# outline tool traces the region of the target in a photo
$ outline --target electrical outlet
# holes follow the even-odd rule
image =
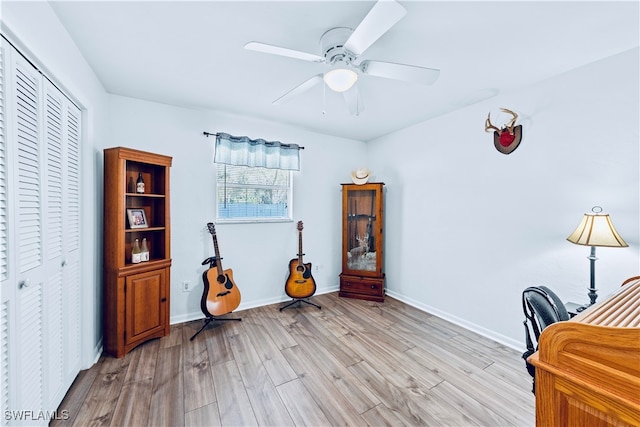
[[[182,284],[183,293],[184,292],[189,292],[191,290],[190,285],[191,284],[187,281],[183,281]]]

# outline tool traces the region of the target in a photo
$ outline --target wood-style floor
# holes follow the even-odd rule
[[[57,412],[65,410],[69,418],[52,422],[52,426],[352,426],[534,426],[534,397],[531,391],[531,381],[518,352],[389,297],[382,303],[340,298],[333,293],[313,296],[310,301],[322,305],[321,310],[306,304],[297,305],[280,312],[282,303],[233,313],[243,321],[213,323],[192,341],[188,340],[204,322],[196,321],[172,326],[170,336],[146,342],[119,360],[105,355],[91,369],[81,372]]]

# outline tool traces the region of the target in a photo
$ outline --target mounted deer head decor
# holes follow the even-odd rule
[[[522,136],[522,125],[515,125],[518,115],[514,112],[505,108],[501,108],[502,111],[508,114],[512,115],[512,119],[506,124],[499,128],[493,125],[490,120],[490,112],[485,122],[485,131],[489,132],[493,129],[494,139],[494,147],[500,152],[504,154],[509,154],[515,150],[520,144]]]

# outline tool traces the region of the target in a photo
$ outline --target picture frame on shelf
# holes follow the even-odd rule
[[[144,209],[140,208],[133,208],[131,209],[127,209],[127,214],[129,225],[131,229],[145,228],[149,227]]]

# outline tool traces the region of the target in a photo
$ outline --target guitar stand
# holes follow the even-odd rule
[[[294,299],[286,305],[280,308],[279,311],[282,311],[287,308],[297,303],[304,303],[317,307],[319,310],[322,307],[309,301],[305,299]]]
[[[190,341],[194,340],[194,338],[206,328],[209,324],[210,323],[214,321],[240,321],[243,319],[239,318],[220,318],[212,316],[209,316],[205,318],[205,320],[204,324],[190,339]]]

